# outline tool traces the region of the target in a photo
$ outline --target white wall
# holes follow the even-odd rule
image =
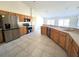
[[[43,18],[40,16],[36,16],[35,27],[35,31],[40,31],[40,26],[44,25],[43,24]]]
[[[30,7],[26,5],[19,1],[0,1],[0,10],[3,10],[13,12],[22,14],[29,15],[30,15]]]

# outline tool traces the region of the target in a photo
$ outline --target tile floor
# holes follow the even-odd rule
[[[32,32],[32,33],[25,35],[15,40],[1,45],[0,48],[0,57],[67,57],[67,55],[63,49],[56,44],[50,39],[46,36],[39,34],[41,33]]]

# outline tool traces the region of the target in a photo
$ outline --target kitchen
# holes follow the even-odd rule
[[[30,22],[30,19],[29,18],[26,18],[26,16],[25,15],[21,15],[19,16],[19,14],[16,14],[16,13],[11,13],[12,12],[2,11],[0,10],[0,30],[1,32],[0,33],[2,33],[1,39],[0,42],[8,42],[16,39],[25,34],[27,34],[32,31],[32,27],[31,24],[29,25]],[[24,23],[22,24],[22,26],[19,26],[19,23],[20,21],[18,21],[19,19],[24,22],[23,20],[27,20],[25,21],[25,26],[23,25]],[[28,30],[31,30],[31,31]],[[26,23],[26,22],[28,22]],[[29,28],[30,27],[30,29]],[[29,17],[29,16],[28,16]],[[29,21],[28,20],[29,20]],[[27,25],[26,25],[27,24]],[[27,25],[28,25],[28,26]],[[3,38],[2,38],[3,37]]]
[[[76,2],[68,1],[60,1],[62,2],[56,1],[51,1],[53,2],[47,1],[17,1],[11,2],[13,1],[0,1],[0,57],[79,57],[79,25],[79,2],[75,1]]]

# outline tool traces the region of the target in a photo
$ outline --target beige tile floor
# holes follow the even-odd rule
[[[1,45],[0,48],[0,57],[67,57],[67,55],[63,49],[56,44],[50,39],[46,36],[39,34],[41,33],[32,32],[32,33],[25,35],[15,40]]]

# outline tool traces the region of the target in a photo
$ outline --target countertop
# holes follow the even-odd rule
[[[75,30],[65,30],[66,28],[55,26],[45,26],[48,27],[53,28],[60,31],[64,32],[69,34],[78,45],[79,47],[79,30],[73,29]],[[71,29],[71,28],[70,27],[70,29]]]

